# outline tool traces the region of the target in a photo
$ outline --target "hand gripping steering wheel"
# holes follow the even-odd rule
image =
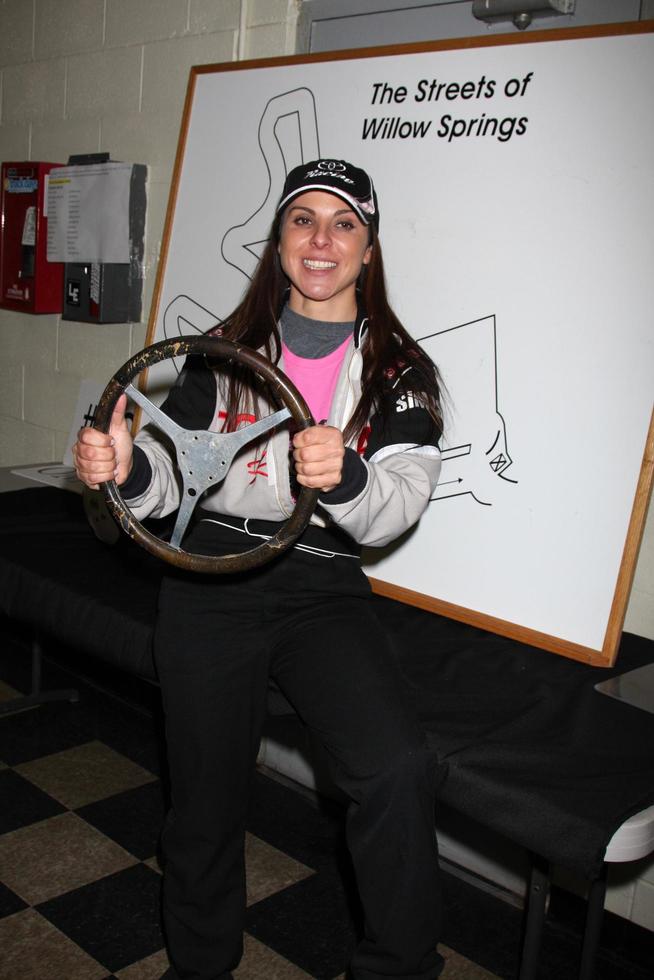
[[[259,354],[246,347],[218,337],[193,334],[159,342],[146,348],[127,361],[109,381],[96,410],[95,427],[105,434],[109,432],[112,414],[118,398],[124,392],[145,411],[153,424],[167,435],[174,445],[182,481],[181,499],[174,529],[169,543],[155,536],[136,519],[123,499],[115,480],[101,484],[108,508],[123,531],[151,553],[177,567],[196,572],[225,573],[245,571],[271,560],[292,545],[306,527],[316,504],[319,491],[302,487],[290,517],[270,539],[246,552],[221,556],[207,556],[184,551],[180,546],[196,504],[207,489],[218,486],[225,477],[237,453],[246,445],[291,418],[303,430],[315,424],[310,411],[301,395],[280,370]],[[284,408],[234,432],[222,433],[186,430],[173,421],[130,382],[145,369],[164,360],[191,354],[198,354],[246,365],[266,381]]]

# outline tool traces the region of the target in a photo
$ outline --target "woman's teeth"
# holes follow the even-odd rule
[[[305,267],[311,270],[322,270],[331,269],[336,267],[336,263],[322,260],[316,260],[304,259],[303,263]]]

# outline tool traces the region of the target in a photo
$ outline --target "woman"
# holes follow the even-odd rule
[[[435,980],[443,965],[436,950],[440,907],[434,817],[435,764],[430,758],[386,638],[370,607],[370,588],[359,562],[360,544],[385,545],[419,520],[438,479],[441,423],[436,369],[402,326],[388,304],[378,232],[379,210],[372,182],[365,172],[341,160],[322,160],[296,167],[287,177],[268,244],[244,299],[219,332],[259,350],[281,365],[305,397],[318,424],[292,436],[293,476],[289,475],[289,433],[285,428],[242,452],[219,488],[205,496],[183,547],[192,552],[216,554],[247,550],[277,529],[293,508],[293,482],[319,490],[319,505],[309,527],[291,550],[258,571],[213,579],[171,574],[162,584],[154,651],[164,703],[173,802],[164,831],[164,918],[171,969],[164,976],[184,980],[229,980],[241,957],[245,894],[243,850],[247,804],[271,675],[325,749],[334,781],[348,796],[347,836],[364,913],[364,933],[350,964],[352,980]],[[174,463],[157,434],[142,430],[134,445],[124,422],[124,397],[116,407],[109,436],[83,428],[75,448],[78,476],[91,487],[114,477],[137,517],[166,515],[179,505]],[[163,407],[186,428],[235,429],[270,411],[265,390],[247,388],[243,374],[190,357]]]

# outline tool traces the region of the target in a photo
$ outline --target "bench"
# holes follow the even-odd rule
[[[595,682],[654,661],[653,642],[624,633],[616,668],[608,670],[588,666],[388,599],[374,597],[376,610],[392,639],[429,742],[446,766],[438,797],[456,811],[518,844],[533,856],[525,914],[520,980],[535,978],[552,866],[570,869],[590,882],[587,923],[579,977],[591,979],[604,902],[607,862],[642,856],[654,849],[654,715],[596,693]],[[162,565],[123,536],[111,548],[98,541],[86,523],[80,497],[48,486],[0,494],[0,613],[30,626],[36,637],[49,637],[144,679],[157,682],[150,645]],[[32,703],[53,697],[73,698],[75,691],[43,692],[32,691]],[[32,654],[38,672],[39,647]]]

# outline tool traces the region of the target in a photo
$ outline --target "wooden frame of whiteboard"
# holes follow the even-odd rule
[[[375,578],[370,578],[375,592],[568,657],[600,666],[611,666],[615,661],[654,479],[654,417],[653,413],[646,443],[607,627],[601,649],[594,649],[534,629],[461,606]],[[253,70],[278,66],[367,59],[394,55],[560,41],[597,37],[605,37],[654,32],[654,21],[528,33],[454,39],[443,41],[321,53],[216,65],[205,65],[191,68],[166,216],[163,240],[148,327],[147,342],[153,342],[158,318],[161,289],[168,259],[172,228],[197,77],[209,73]]]

